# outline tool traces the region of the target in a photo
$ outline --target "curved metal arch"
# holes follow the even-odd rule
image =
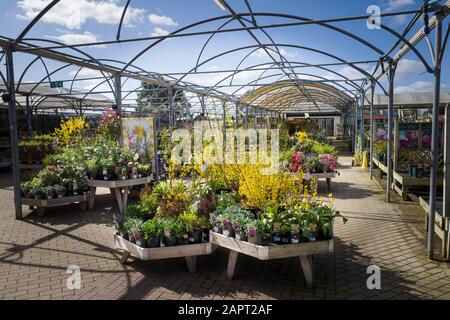
[[[32,94],[41,83],[45,80],[49,78],[50,78],[50,76],[68,67],[72,66],[72,64],[67,64],[63,66],[57,69],[56,69],[50,73],[45,77],[43,78],[38,82],[35,85],[29,93],[30,94]]]
[[[15,44],[21,43],[29,31],[33,28],[36,23],[40,21],[40,19],[44,17],[54,6],[60,2],[60,0],[54,0],[48,4],[27,26],[17,38],[15,41]]]
[[[383,51],[372,44],[361,38],[349,32],[337,27],[321,22],[313,23],[328,28],[350,37],[353,39],[370,48],[382,56],[384,53]],[[169,35],[177,34],[183,31],[208,23],[225,19],[236,18],[232,15],[226,15],[213,18],[206,19],[186,26],[176,30]],[[123,72],[127,69],[127,67],[133,63],[148,51],[163,41],[168,38],[161,38],[150,45],[138,53],[135,57],[130,60],[129,64],[120,71]],[[307,19],[307,18],[284,14],[264,13],[253,13],[253,16],[266,16],[288,18],[296,20],[305,21],[314,21],[311,19]],[[241,14],[237,14],[238,17],[252,16],[248,13],[243,13]]]
[[[316,49],[308,47],[291,44],[278,44],[278,46],[283,47],[288,47],[300,49],[317,53],[324,55],[341,62],[351,67],[366,76],[369,77],[377,83],[383,91],[387,94],[386,90],[384,88],[378,80],[374,78],[368,73],[364,70],[345,60],[339,57],[323,51]],[[249,49],[255,48],[259,48],[259,45],[250,45],[248,46],[244,46],[226,51],[207,59],[202,62],[199,66],[203,65],[225,55],[236,52]],[[184,77],[191,73],[195,69],[190,69]],[[273,45],[267,44],[264,45],[270,47]]]
[[[311,64],[292,61],[290,61],[291,64],[296,65],[300,65],[313,68],[317,68],[334,74],[350,82],[349,85],[359,90],[361,88],[355,82],[343,75],[342,75],[335,71],[331,69],[325,67],[319,66],[312,66]],[[218,85],[220,84],[233,75],[233,76],[241,72],[253,71],[252,70],[252,68],[269,65],[271,66],[275,66],[277,64],[273,63],[268,62],[270,63],[265,63],[254,65],[251,66],[241,70],[236,69],[232,75],[229,75],[211,87],[219,86]],[[262,76],[266,71],[279,69],[280,68],[275,68],[273,69],[269,67],[269,68],[265,69],[260,76]],[[240,90],[241,89],[237,89],[233,94]]]
[[[88,60],[96,63],[100,66],[104,66],[99,60],[85,52],[84,51],[77,48],[70,48],[73,50],[89,58],[91,60]],[[64,43],[53,40],[48,39],[32,38],[28,38],[23,40],[32,41],[38,41],[51,43],[61,45]],[[108,84],[112,91],[112,87],[113,88],[111,84],[108,79]],[[103,77],[107,78],[104,74],[103,71],[99,71],[101,72]],[[42,79],[41,83],[43,81]],[[44,80],[46,79],[45,77]]]
[[[40,56],[38,56],[31,62],[30,62],[24,70],[17,84],[16,88],[16,92],[18,92],[20,88],[22,82],[25,75],[28,71],[33,65],[36,61],[40,60],[41,61],[43,65],[47,75],[48,75],[49,81],[51,81],[50,74],[49,76],[49,71],[45,62]]]

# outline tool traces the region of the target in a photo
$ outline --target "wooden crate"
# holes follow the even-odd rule
[[[143,261],[147,261],[185,257],[189,272],[195,272],[196,266],[196,256],[208,255],[214,252],[217,247],[210,243],[205,243],[179,246],[154,248],[142,248],[116,234],[114,237],[116,247],[125,251],[120,262],[125,263],[130,256],[130,255]]]

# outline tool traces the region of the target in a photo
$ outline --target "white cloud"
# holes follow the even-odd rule
[[[270,59],[270,58],[267,53],[263,48],[259,48],[250,55],[250,57],[260,59]],[[294,51],[294,52],[289,51],[283,48],[280,48],[279,51],[282,56],[288,61],[298,56],[298,53]],[[272,48],[268,48],[267,51],[277,60],[279,60],[279,56],[277,51],[276,50]]]
[[[341,80],[345,78],[343,77],[353,80],[363,79],[367,77],[367,76],[362,73],[354,68],[350,66],[345,66],[340,69],[336,71],[336,72],[342,76],[339,76],[334,73],[328,72],[324,77],[331,80]],[[359,68],[368,73],[371,74],[373,73],[373,68],[372,66],[364,65],[358,65],[358,69]]]
[[[154,30],[154,32],[150,35],[153,37],[164,36],[169,34],[169,31],[168,31],[164,29],[159,27],[155,27]]]
[[[411,6],[416,4],[414,0],[389,0],[387,4],[386,3],[384,12],[391,12],[396,11],[405,7]]]
[[[61,35],[57,36],[46,36],[46,38],[56,40],[58,41],[69,45],[78,44],[94,43],[99,41],[97,35],[94,34],[90,32],[87,31],[83,34],[69,33],[65,33]],[[106,47],[102,45],[102,46],[99,45],[95,47]]]
[[[168,26],[178,26],[178,23],[171,18],[167,16],[161,16],[154,14],[150,14],[148,17],[148,18],[151,23],[155,25]]]
[[[96,78],[100,79],[93,79],[77,81],[74,82],[74,88],[81,91],[89,91],[93,89],[94,92],[107,92],[111,91],[111,89],[105,80],[106,80],[100,71],[84,68],[80,70],[82,71],[74,70],[68,73],[70,78],[77,76],[76,80],[77,79]]]
[[[124,8],[123,6],[118,5],[117,0],[104,0],[100,1],[84,0],[72,1],[74,0],[62,0],[45,15],[41,20],[47,23],[52,23],[61,25],[69,29],[78,29],[90,19],[102,24],[108,24],[115,25],[119,24]],[[31,20],[49,4],[52,0],[22,0],[17,3],[18,8],[24,11],[16,17],[25,20]],[[124,26],[132,26],[143,21],[146,10],[129,7],[124,20]]]
[[[417,81],[407,86],[402,86],[396,87],[394,92],[397,93],[401,93],[422,92],[433,92],[434,90],[434,83],[429,81]],[[441,84],[442,89],[446,90],[447,88],[446,84]]]
[[[408,59],[404,58],[399,61],[395,75],[395,79],[404,79],[412,76],[416,76],[426,71],[426,70],[422,62],[415,60]]]

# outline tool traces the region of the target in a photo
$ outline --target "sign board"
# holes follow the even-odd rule
[[[122,139],[124,147],[135,153],[139,153],[141,157],[146,158],[152,163],[154,172],[156,169],[156,137],[155,122],[153,117],[146,117],[142,118],[122,118]]]
[[[50,82],[50,87],[53,88],[63,88],[63,81],[53,81],[55,82]]]

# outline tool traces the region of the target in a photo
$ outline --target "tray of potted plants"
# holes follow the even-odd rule
[[[85,210],[87,205],[88,195],[89,190],[81,168],[71,168],[69,171],[67,167],[62,165],[58,165],[46,167],[38,173],[36,177],[31,180],[21,184],[22,192],[22,204],[27,205],[32,209],[36,208],[39,215],[43,215],[46,208],[60,206],[75,203],[79,203],[82,209]]]
[[[347,220],[330,204],[315,200],[300,209],[282,207],[278,205],[267,207],[262,214],[257,214],[244,210],[237,206],[217,210],[210,214],[210,220],[212,227],[209,238],[211,243],[229,249],[230,253],[227,274],[228,279],[232,279],[238,254],[244,254],[262,260],[268,260],[292,257],[300,257],[301,263],[308,286],[312,286],[312,273],[311,256],[333,252],[334,244],[332,229],[333,221],[337,218],[342,218],[345,224]]]
[[[208,216],[215,207],[205,206],[203,199],[212,198],[215,203],[214,191],[207,184],[187,183],[179,179],[166,182],[162,182],[156,185],[153,189],[142,194],[139,204],[129,206],[125,214],[115,217],[117,232],[115,236],[115,243],[118,248],[124,250],[122,258],[122,264],[131,256],[144,261],[182,257],[186,258],[187,266],[190,272],[195,272],[196,256],[212,254],[216,247],[209,242],[209,231],[211,227]]]

